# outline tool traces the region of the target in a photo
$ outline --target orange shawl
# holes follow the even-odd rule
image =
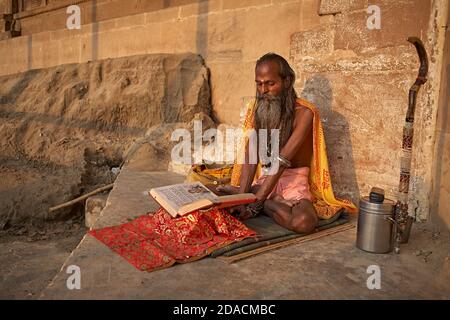
[[[306,107],[312,111],[314,115],[313,120],[313,154],[311,160],[309,182],[311,191],[315,198],[315,200],[313,204],[317,212],[319,218],[324,219],[329,219],[343,208],[348,212],[357,213],[357,208],[351,201],[343,199],[339,199],[335,197],[333,192],[329,170],[326,148],[322,126],[317,108],[312,104],[306,100],[302,99],[297,99],[297,103],[302,106]],[[254,100],[247,105],[247,111],[244,123],[244,132],[253,128],[253,116],[256,105]],[[242,164],[235,163],[233,169],[231,180],[230,184],[238,187],[242,170]],[[261,166],[259,164],[255,178],[256,180],[261,174]],[[244,138],[242,147],[247,144],[249,138]],[[241,148],[240,152],[245,152]]]

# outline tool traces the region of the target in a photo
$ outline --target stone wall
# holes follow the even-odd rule
[[[0,14],[12,14],[13,12],[13,1],[11,0],[3,0],[1,1],[0,2]]]
[[[291,40],[291,59],[294,63],[298,76],[297,87],[303,96],[316,103],[321,110],[330,157],[332,177],[339,192],[351,195],[355,201],[359,195],[367,195],[372,186],[385,188],[389,197],[395,198],[399,182],[402,130],[408,104],[408,92],[417,75],[419,63],[415,47],[405,40],[410,36],[418,36],[423,40],[428,52],[430,61],[429,80],[419,93],[415,118],[415,130],[413,157],[413,176],[411,180],[411,191],[414,196],[412,203],[417,206],[417,214],[423,218],[427,215],[429,197],[431,193],[431,167],[437,106],[435,102],[439,89],[438,84],[440,73],[438,62],[439,44],[436,25],[442,22],[429,17],[436,15],[436,3],[432,8],[432,1],[378,1],[381,12],[381,28],[372,30],[367,27],[367,11],[368,1],[321,1],[319,12],[325,15],[333,15],[331,20],[324,20],[313,28],[293,34]]]
[[[418,62],[414,47],[405,41],[408,36],[419,36],[424,42],[430,55],[430,79],[420,92],[416,117],[413,188],[419,205],[418,213],[423,219],[427,216],[432,183],[432,166],[441,60],[443,20],[448,4],[446,0],[428,0],[376,1],[381,10],[381,30],[368,30],[367,25],[369,0],[282,0],[138,1],[79,1],[82,12],[82,30],[66,30],[64,9],[23,19],[23,37],[0,41],[0,74],[8,74],[69,63],[75,63],[147,53],[171,53],[194,52],[202,55],[210,71],[211,98],[215,120],[237,126],[243,99],[254,94],[254,66],[256,59],[266,52],[273,51],[287,57],[296,69],[298,77],[296,87],[300,94],[316,102],[321,110],[327,136],[332,174],[336,193],[357,200],[360,194],[367,194],[371,186],[377,185],[387,189],[388,196],[395,197],[399,174],[399,155],[403,123],[407,105],[407,93],[417,74]],[[153,3],[155,7],[147,7],[143,3]]]
[[[13,13],[17,12],[17,6],[15,6],[13,0],[4,0],[0,2],[0,41],[20,34],[18,32],[14,32],[13,19]]]
[[[98,22],[120,17],[127,17],[146,12],[150,12],[164,9],[199,2],[196,0],[153,0],[149,1],[135,0],[58,0],[47,0],[46,5],[44,0],[25,0],[22,5],[21,12],[15,16],[20,20],[22,32],[22,35],[28,35],[51,30],[58,30],[65,25],[67,17],[66,9],[70,5],[75,4],[80,7],[82,24],[86,25],[91,23]]]
[[[82,30],[65,30],[65,20],[52,20],[49,13],[45,13],[45,19],[55,24],[50,29],[60,26],[58,30],[35,33],[12,39],[0,41],[0,56],[6,57],[0,61],[0,74],[8,74],[69,63],[74,63],[107,58],[112,58],[149,53],[173,53],[194,52],[202,54],[211,72],[212,96],[216,119],[222,122],[237,124],[239,120],[239,108],[244,97],[254,94],[253,70],[256,59],[268,51],[275,51],[288,58],[290,50],[290,34],[310,27],[311,21],[309,17],[316,16],[318,21],[331,18],[317,16],[318,1],[285,0],[277,1],[268,0],[252,1],[212,0],[178,6],[176,1],[164,1],[171,5],[165,9],[99,21],[102,17],[96,18],[96,23],[85,23],[91,9],[82,10]],[[98,16],[103,12],[110,12],[112,8],[97,7],[96,12]],[[103,2],[98,0],[98,7]],[[112,4],[118,1],[108,1]],[[22,31],[27,32],[25,26]]]
[[[437,118],[435,151],[434,156],[433,185],[433,196],[431,199],[431,213],[432,211],[431,222],[440,228],[450,230],[450,140],[450,50],[450,34],[448,29],[446,29],[445,43],[444,60],[442,65],[441,92],[439,103],[439,108]],[[447,26],[450,22],[450,13],[447,23]]]
[[[122,164],[126,163],[135,168],[145,164],[148,171],[168,170],[170,161],[170,152],[176,143],[170,141],[171,133],[178,128],[193,131],[193,121],[202,119],[204,124],[213,123],[208,116],[211,112],[208,77],[208,71],[201,56],[193,54],[155,54],[94,61],[85,63],[64,65],[0,77],[0,204],[0,231],[7,225],[17,225],[35,220],[54,219],[69,215],[76,206],[66,208],[53,214],[48,212],[48,208],[68,201],[114,181],[115,175]]]

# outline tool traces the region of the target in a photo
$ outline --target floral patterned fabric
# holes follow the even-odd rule
[[[161,207],[157,212],[141,216],[126,224],[90,231],[89,233],[121,256],[138,269],[144,271],[152,271],[172,266],[175,262],[184,263],[199,259],[208,255],[213,251],[234,242],[256,235],[254,231],[250,230],[241,222],[228,213],[227,209],[218,209],[214,208],[206,211],[196,211],[188,215],[174,219]]]

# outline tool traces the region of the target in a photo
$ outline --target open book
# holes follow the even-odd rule
[[[234,195],[218,196],[213,193],[200,182],[190,183],[178,184],[150,189],[149,193],[172,217],[181,216],[200,209],[207,209],[214,206],[220,208],[228,207],[251,203],[256,201],[255,195],[251,193],[236,194]]]

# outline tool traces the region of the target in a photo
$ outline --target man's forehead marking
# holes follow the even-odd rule
[[[255,81],[257,82],[261,82],[276,81],[278,77],[278,75],[276,74],[263,74],[265,75],[256,74],[255,77]]]
[[[256,77],[255,82],[260,83],[275,82],[275,80],[270,78],[266,80],[262,80],[262,79],[257,78]]]

